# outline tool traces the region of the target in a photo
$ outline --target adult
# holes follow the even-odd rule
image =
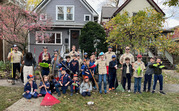
[[[42,62],[45,58],[44,55],[48,54],[49,60],[51,60],[50,53],[46,52],[48,51],[48,47],[47,46],[43,46],[43,51],[40,53],[38,61],[38,64]]]
[[[35,68],[36,63],[35,59],[33,57],[31,52],[29,52],[23,57],[23,61],[22,64],[24,64],[23,71],[23,73],[24,77],[23,75],[24,79],[24,86],[28,81],[27,77],[29,74],[33,75],[33,65]]]
[[[69,55],[71,58],[72,60],[73,55],[78,55],[78,53],[76,51],[76,46],[74,44],[72,47],[72,50],[69,54]]]
[[[115,52],[112,52],[112,47],[110,45],[108,48],[108,52],[105,53],[105,57],[107,64],[107,68],[106,66],[107,70],[107,77],[108,79],[107,78],[109,84],[109,64],[112,60],[112,56],[115,55]]]
[[[121,55],[120,60],[119,61],[122,66],[124,62],[125,64],[125,60],[127,57],[130,58],[130,64],[133,64],[135,62],[134,57],[130,52],[130,47],[126,47],[125,49],[125,53]]]
[[[8,60],[10,60],[13,65],[13,76],[12,85],[16,85],[15,84],[16,70],[18,70],[20,74],[20,64],[22,60],[23,56],[21,52],[17,50],[19,49],[18,48],[17,45],[13,45],[13,51],[11,52],[9,52],[8,57],[7,56]]]

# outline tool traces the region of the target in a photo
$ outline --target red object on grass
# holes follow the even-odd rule
[[[54,106],[52,105],[56,104],[60,103],[60,101],[48,93],[46,93],[46,94],[40,105],[43,106]]]

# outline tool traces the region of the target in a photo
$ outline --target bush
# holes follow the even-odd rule
[[[5,63],[2,61],[0,61],[0,70],[3,71],[10,71],[12,67],[10,62],[5,62]]]
[[[176,66],[176,70],[179,74],[179,64],[177,65]]]

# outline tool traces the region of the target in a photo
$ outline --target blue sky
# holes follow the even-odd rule
[[[169,19],[166,19],[166,23],[164,24],[165,28],[164,26],[165,29],[171,28],[175,26],[179,25],[179,7],[170,7],[163,5],[163,1],[165,0],[154,0],[159,6],[166,14],[166,17]],[[110,0],[87,0],[90,5],[100,14],[101,14],[101,7],[106,4],[110,2],[107,2]],[[121,0],[120,3],[121,4],[126,0]]]

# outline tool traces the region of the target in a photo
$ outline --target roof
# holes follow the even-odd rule
[[[165,14],[161,8],[153,1],[155,0],[147,0],[148,3],[158,12],[162,13],[164,16]],[[113,16],[116,16],[125,6],[129,4],[132,0],[126,0],[113,14]]]
[[[112,17],[114,12],[119,8],[115,7],[102,7],[101,17],[104,18],[111,18]]]
[[[92,14],[94,15],[92,16],[98,16],[98,14],[91,6],[86,0],[80,0],[80,1],[91,13]],[[33,11],[38,12],[40,12],[38,11],[45,7],[48,3],[50,3],[51,0],[42,0],[33,10]]]

